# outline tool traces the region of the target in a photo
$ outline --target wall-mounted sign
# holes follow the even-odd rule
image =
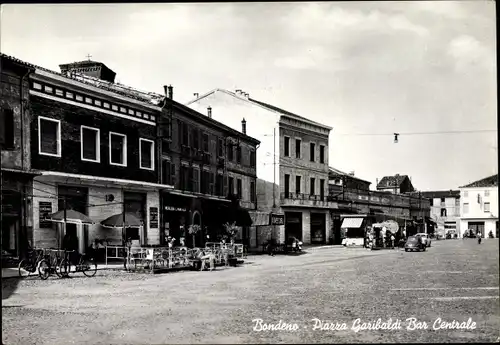
[[[51,228],[52,226],[52,222],[45,219],[48,218],[52,213],[52,203],[50,202],[46,202],[40,201],[39,204],[39,227],[42,228]]]
[[[284,225],[285,219],[284,214],[275,214],[271,213],[270,218],[271,218],[270,221],[271,225]]]
[[[150,228],[158,228],[159,221],[158,218],[158,208],[156,207],[150,207]]]
[[[169,206],[165,206],[165,210],[168,211],[187,212],[185,208]]]

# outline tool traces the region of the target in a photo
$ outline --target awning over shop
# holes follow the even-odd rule
[[[253,223],[252,226],[266,226],[270,224],[270,216],[269,212],[263,212],[253,211],[249,213]]]
[[[343,222],[342,223],[341,228],[360,228],[363,222],[363,218],[344,218]]]
[[[238,226],[252,226],[253,222],[248,211],[248,210],[239,207],[235,209],[228,208],[228,210],[225,214],[226,218],[226,221],[230,223],[235,222],[237,227]]]

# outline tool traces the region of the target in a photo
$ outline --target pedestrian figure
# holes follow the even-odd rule
[[[392,233],[390,238],[391,240],[392,249],[394,249],[394,246],[395,238],[393,234]]]
[[[268,255],[273,256],[274,256],[274,253],[272,241],[269,241],[266,248],[268,253]]]

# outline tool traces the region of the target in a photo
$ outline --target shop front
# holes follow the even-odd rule
[[[35,174],[25,172],[2,168],[1,175],[1,203],[2,255],[15,256],[17,257],[25,255],[29,246],[33,246],[32,209],[32,200],[31,195],[32,182]]]
[[[311,244],[326,244],[326,213],[315,213],[311,212]]]

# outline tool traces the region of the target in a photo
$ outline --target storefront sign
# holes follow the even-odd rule
[[[150,228],[158,228],[159,221],[158,220],[158,208],[156,207],[150,207]]]
[[[52,223],[53,222],[45,220],[52,214],[52,203],[50,202],[46,202],[40,201],[39,204],[39,227],[42,228],[50,228],[52,227]]]
[[[285,218],[283,214],[272,214],[271,212],[271,222],[270,220],[271,225],[284,225],[284,222]]]
[[[165,210],[168,211],[187,212],[185,208],[169,206],[165,206]]]

